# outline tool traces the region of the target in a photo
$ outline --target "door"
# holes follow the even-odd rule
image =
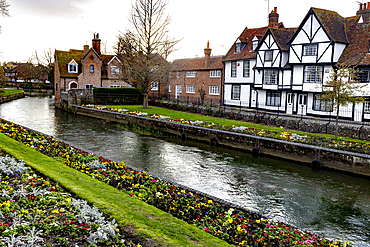
[[[286,109],[287,114],[293,114],[294,102],[294,94],[292,93],[287,93],[287,111]]]
[[[180,98],[179,97],[180,89],[180,85],[176,85],[176,89],[175,94],[176,99]]]
[[[297,108],[298,114],[302,115],[306,115],[307,109],[307,94],[299,94],[298,97],[298,101]]]

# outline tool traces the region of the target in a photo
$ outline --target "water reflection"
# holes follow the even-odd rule
[[[370,246],[370,181],[327,171],[315,171],[308,167],[284,161],[252,156],[239,151],[218,147],[211,147],[207,144],[179,140],[153,138],[122,130],[113,125],[105,124],[99,120],[74,115],[54,109],[53,99],[43,98],[27,98],[0,105],[0,117],[9,120],[54,136],[75,146],[95,153],[117,161],[124,161],[128,164],[165,178],[235,203],[279,221],[282,221],[308,231],[333,239],[343,238],[355,242],[357,246]]]

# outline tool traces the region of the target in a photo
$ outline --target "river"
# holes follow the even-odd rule
[[[308,167],[284,161],[263,157],[254,157],[247,153],[231,149],[211,146],[207,144],[177,139],[155,138],[123,130],[112,124],[106,124],[100,120],[74,115],[54,108],[54,98],[42,97],[27,97],[0,105],[0,117],[13,122],[53,136],[74,146],[94,153],[116,161],[123,161],[127,164],[172,181],[193,188],[234,203],[278,221],[281,221],[326,238],[334,240],[341,239],[354,242],[355,246],[370,246],[370,180],[350,176],[328,171],[317,171]]]

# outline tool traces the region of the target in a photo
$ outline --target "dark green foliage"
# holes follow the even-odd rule
[[[95,103],[98,104],[142,104],[143,98],[143,96],[137,88],[131,87],[121,87],[117,88],[103,87],[98,87],[93,89]]]

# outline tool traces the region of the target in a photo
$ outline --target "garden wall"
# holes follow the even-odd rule
[[[181,137],[210,143],[212,145],[219,145],[248,151],[257,154],[269,155],[270,156],[326,169],[331,169],[347,173],[355,174],[367,177],[370,177],[370,155],[344,151],[326,148],[304,144],[245,134],[240,133],[213,129],[171,122],[143,117],[88,108],[74,105],[71,110],[77,114],[101,119],[111,122],[137,124],[144,127],[158,130]]]
[[[12,94],[13,95],[0,96],[0,103],[6,102],[16,99],[25,97],[25,95],[22,91],[22,93]]]

